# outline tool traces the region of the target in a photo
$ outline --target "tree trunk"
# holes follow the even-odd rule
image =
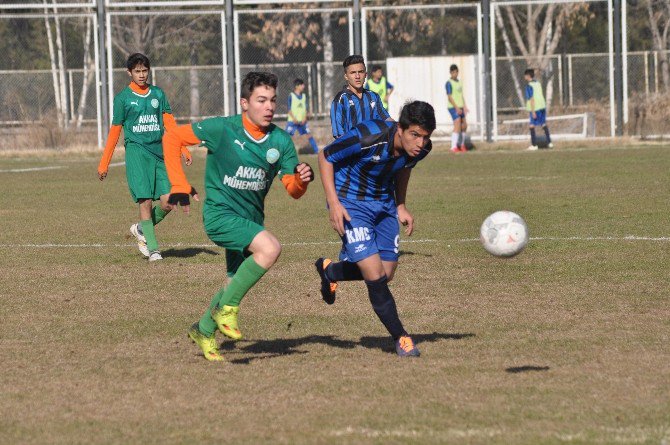
[[[506,30],[503,20],[501,13],[496,14],[496,23],[502,34],[506,55],[509,59],[509,66],[510,74],[512,78],[519,103],[522,108],[525,108],[525,102],[523,90],[520,84],[519,79],[514,66],[514,60],[512,59],[513,53],[509,37]]]
[[[646,3],[652,35],[653,48],[657,53],[665,92],[670,90],[670,69],[667,51],[668,43],[668,31],[670,27],[670,2],[665,2],[666,10],[654,11],[653,7],[652,0],[646,0]],[[664,30],[659,28],[659,23],[662,19],[665,24]]]
[[[192,122],[200,116],[200,98],[199,89],[200,85],[199,80],[198,71],[195,67],[198,63],[197,53],[195,45],[191,46],[190,55],[191,68],[189,70],[190,96],[190,114]]]
[[[62,117],[60,112],[61,106],[60,99],[61,101],[61,96],[59,88],[58,75],[56,64],[56,59],[53,38],[51,27],[48,16],[45,16],[45,24],[49,53],[53,87],[57,121],[59,128],[63,127]],[[48,14],[48,8],[45,8],[45,14]],[[47,0],[44,0],[44,4],[47,5]]]
[[[75,125],[78,130],[81,126],[84,118],[84,113],[86,105],[89,88],[94,78],[95,62],[91,56],[90,48],[92,32],[92,19],[86,19],[86,28],[84,40],[83,72],[82,81],[82,87],[77,112],[76,123]]]
[[[322,13],[322,23],[323,41],[324,73],[323,92],[319,92],[322,98],[321,103],[323,109],[318,111],[326,112],[331,98],[335,93],[335,67],[333,61],[334,55],[332,38],[331,13]]]
[[[56,12],[54,19],[54,26],[56,42],[56,49],[58,64],[58,69],[60,88],[60,97],[61,95],[59,112],[61,115],[61,120],[63,123],[63,128],[67,128],[69,123],[67,117],[68,103],[66,94],[67,90],[66,85],[66,78],[62,32],[59,19]],[[53,0],[53,5],[57,4],[57,0]]]

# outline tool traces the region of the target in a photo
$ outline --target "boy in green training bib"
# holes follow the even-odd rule
[[[299,163],[294,145],[289,134],[272,124],[276,106],[277,75],[269,73],[249,72],[242,82],[240,104],[244,112],[240,115],[211,118],[189,125],[180,126],[164,135],[163,144],[166,166],[172,187],[168,202],[172,209],[181,204],[185,212],[189,211],[189,195],[198,201],[198,195],[187,180],[180,162],[180,146],[202,144],[208,149],[205,176],[206,199],[203,208],[203,221],[207,235],[216,244],[226,249],[226,260],[229,282],[214,295],[208,308],[197,323],[188,330],[188,335],[201,349],[206,359],[212,361],[223,361],[215,340],[215,333],[217,329],[230,338],[237,340],[243,338],[237,321],[241,300],[277,260],[281,252],[281,245],[275,236],[264,228],[264,201],[275,177],[279,177],[289,194],[296,199],[301,197],[314,177],[311,167],[305,163]]]
[[[150,61],[144,54],[136,53],[128,57],[126,66],[131,83],[114,97],[112,123],[104,152],[98,167],[98,176],[101,181],[106,178],[111,159],[122,129],[124,133],[126,175],[131,197],[139,205],[140,221],[130,226],[130,233],[136,238],[140,252],[151,261],[162,260],[156,238],[154,228],[170,211],[167,203],[170,187],[163,158],[162,139],[165,129],[177,127],[165,94],[161,89],[147,82],[150,71]],[[182,152],[188,165],[192,164],[190,153],[184,148]],[[152,206],[155,200],[160,200],[160,205]]]

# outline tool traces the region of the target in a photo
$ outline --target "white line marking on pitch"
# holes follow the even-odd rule
[[[30,168],[10,169],[0,170],[0,173],[11,173],[32,172],[37,171],[52,170],[65,168],[62,166],[48,166],[46,167],[36,167]]]
[[[670,237],[657,237],[635,236],[634,235],[619,237],[603,237],[594,236],[582,237],[531,237],[530,241],[639,241],[662,242],[670,242]],[[45,243],[43,244],[0,244],[0,248],[108,248],[133,247],[136,243],[118,244],[100,244],[96,243],[88,244],[69,244]],[[467,239],[447,240],[426,239],[406,240],[402,240],[401,243],[424,243],[429,244],[442,242],[445,243],[461,243],[478,242],[480,238],[465,238]],[[341,241],[317,241],[315,242],[303,242],[283,243],[283,246],[292,247],[308,246],[331,245],[339,245]],[[175,243],[163,245],[168,248],[182,247],[199,248],[209,248],[218,247],[214,244],[200,244]]]

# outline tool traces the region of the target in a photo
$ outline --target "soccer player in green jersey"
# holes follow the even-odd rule
[[[148,83],[150,68],[150,61],[144,54],[136,53],[129,56],[125,67],[132,82],[114,98],[112,123],[104,152],[98,167],[98,176],[101,181],[106,178],[111,159],[122,128],[124,132],[125,144],[126,177],[132,199],[139,204],[140,222],[132,225],[129,231],[137,239],[139,251],[151,261],[162,260],[156,239],[154,228],[170,211],[167,203],[170,187],[163,159],[162,139],[165,129],[177,127],[165,94],[161,89]],[[191,154],[184,147],[183,152],[187,165],[191,164]],[[152,206],[155,200],[160,200],[160,205]]]
[[[214,243],[226,249],[226,261],[229,283],[215,294],[209,307],[198,322],[192,325],[188,332],[189,337],[201,348],[206,359],[213,361],[223,360],[215,341],[217,327],[224,335],[236,340],[242,338],[238,323],[238,314],[241,300],[277,260],[281,252],[281,245],[275,236],[264,228],[264,201],[275,176],[278,176],[291,196],[297,200],[306,192],[307,184],[315,177],[311,168],[307,163],[299,163],[294,145],[289,134],[272,124],[276,106],[277,75],[269,73],[249,72],[242,81],[240,105],[243,111],[241,115],[211,118],[189,125],[180,126],[166,133],[162,141],[168,174],[172,185],[169,203],[174,207],[181,204],[184,211],[189,212],[189,194],[197,199],[197,193],[187,180],[180,162],[179,148],[184,145],[203,144],[207,149],[205,179],[206,197],[203,209],[203,219],[206,233]]]

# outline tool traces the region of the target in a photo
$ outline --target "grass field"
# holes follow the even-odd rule
[[[415,235],[402,241],[400,266],[392,287],[404,323],[423,351],[420,359],[399,359],[370,306],[363,284],[344,282],[332,307],[320,301],[314,258],[338,254],[337,238],[328,225],[321,186],[317,184],[300,201],[293,201],[276,183],[268,198],[266,225],[285,244],[281,259],[243,301],[240,322],[247,339],[238,343],[222,340],[226,363],[207,363],[186,337],[186,328],[199,317],[225,278],[224,252],[209,243],[202,229],[199,204],[191,217],[171,215],[156,229],[166,260],[150,264],[140,257],[127,232],[137,213],[127,191],[123,166],[114,167],[104,184],[96,179],[97,157],[0,159],[3,199],[0,208],[0,360],[0,444],[156,443],[415,444],[469,443],[504,444],[600,443],[670,444],[670,310],[669,301],[670,229],[668,225],[670,146],[541,151],[489,151],[464,154],[432,153],[413,173],[408,201],[417,223]],[[479,226],[487,214],[504,207],[524,216],[533,238],[522,254],[509,260],[488,256],[477,240]],[[197,157],[187,175],[202,190],[203,157]],[[314,156],[303,158],[315,166]]]

